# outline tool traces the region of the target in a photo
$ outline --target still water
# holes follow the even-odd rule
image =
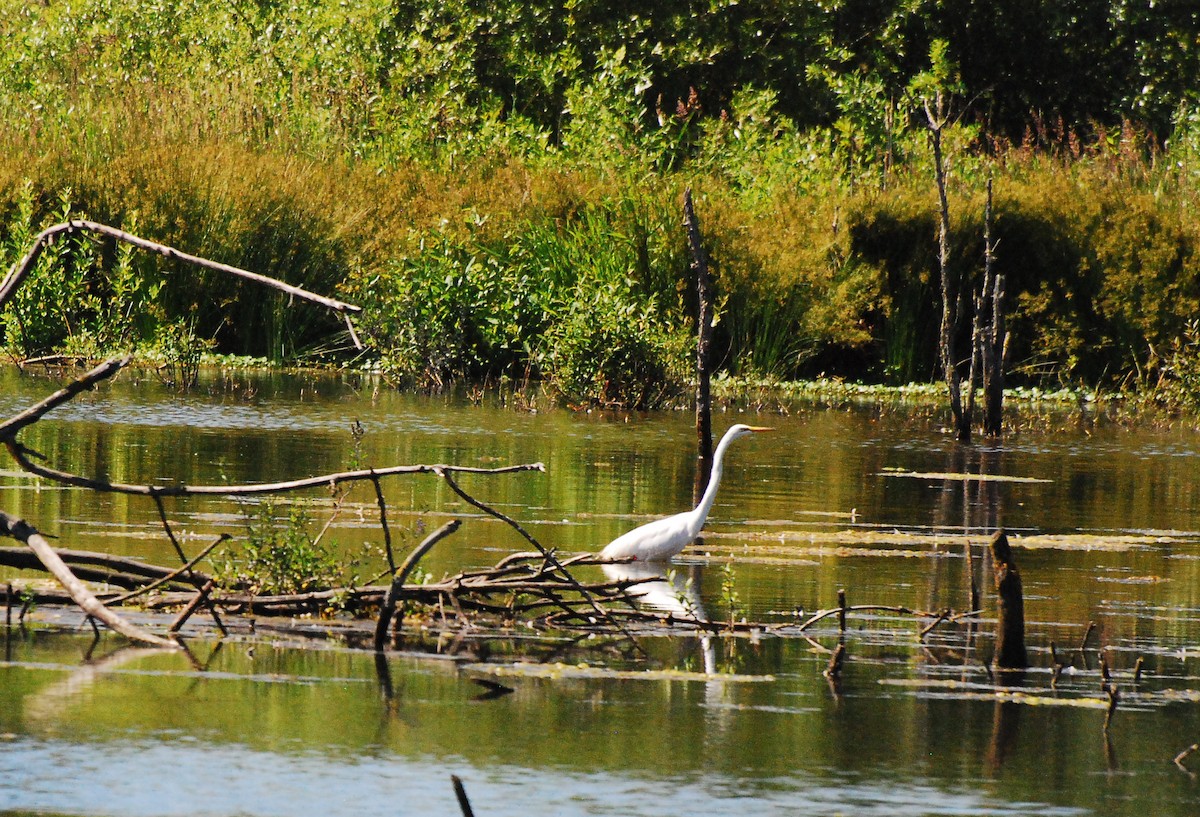
[[[438,652],[436,633],[379,663],[338,640],[195,633],[185,654],[131,648],[109,634],[97,643],[75,613],[6,630],[0,672],[0,813],[148,815],[459,814],[449,775],[459,776],[478,815],[670,814],[929,815],[1185,815],[1200,808],[1200,753],[1175,765],[1173,757],[1200,737],[1200,435],[1185,429],[1130,430],[1086,415],[1035,422],[997,447],[957,448],[928,413],[892,409],[794,407],[721,413],[715,428],[746,420],[777,429],[736,442],[703,544],[679,560],[666,598],[688,595],[710,615],[786,624],[849,593],[849,603],[966,610],[973,575],[981,585],[985,615],[976,627],[946,624],[920,640],[924,619],[858,616],[845,636],[848,657],[839,686],[821,676],[839,636],[833,619],[802,637],[642,636],[640,649],[521,632]],[[236,483],[284,480],[366,466],[436,463],[489,467],[543,461],[547,471],[460,478],[463,489],[518,520],[545,546],[593,551],[632,525],[691,504],[692,434],[686,415],[634,416],[517,410],[486,394],[480,402],[401,395],[370,379],[246,374],[214,376],[197,395],[174,396],[149,373],[129,373],[56,412],[21,438],[58,467],[125,483]],[[151,502],[41,484],[9,470],[0,484],[4,506],[70,546],[173,563]],[[384,483],[397,547],[403,553],[448,517],[466,523],[422,562],[434,578],[528,548],[514,532],[463,504],[434,476],[399,476]],[[997,687],[987,673],[991,600],[981,551],[997,524],[1011,532],[1024,582],[1032,669],[1019,687]],[[222,532],[244,537],[248,506],[213,498],[169,501],[170,520],[192,553]],[[349,554],[380,546],[374,495],[360,486],[342,506],[328,534]],[[0,373],[0,415],[8,416],[58,387],[56,380],[10,372]],[[1107,732],[1097,650],[1102,647],[1122,696]],[[1051,641],[1071,667],[1051,687]],[[319,526],[333,505],[319,490],[308,501]],[[514,692],[495,698],[473,679],[500,680]],[[609,668],[645,671],[639,678],[604,672]],[[965,480],[963,473],[1003,476],[1005,480]],[[1088,622],[1096,623],[1085,650],[1079,650]],[[550,671],[522,672],[534,658]]]

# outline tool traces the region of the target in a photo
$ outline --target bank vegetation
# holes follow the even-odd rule
[[[1123,1],[1054,4],[1035,20],[1009,2],[988,5],[889,2],[656,4],[636,9],[605,2],[290,3],[196,0],[127,5],[106,0],[37,4],[0,1],[0,263],[9,268],[44,226],[82,217],[363,306],[357,327],[369,350],[359,353],[341,323],[224,275],[172,275],[170,263],[82,233],[55,242],[3,318],[3,343],[15,360],[135,349],[177,362],[204,351],[379,369],[404,384],[437,389],[458,382],[539,381],[571,404],[656,406],[688,380],[694,317],[680,195],[692,187],[720,300],[713,352],[722,373],[778,381],[825,375],[855,382],[895,384],[938,381],[938,197],[920,97],[929,87],[930,54],[943,54],[951,71],[937,78],[953,113],[944,132],[953,273],[967,283],[982,275],[984,197],[993,180],[995,266],[1007,282],[1009,384],[1016,386],[1138,389],[1189,407],[1200,393],[1200,222],[1195,205],[1200,184],[1200,18],[1183,3],[1150,10]]]

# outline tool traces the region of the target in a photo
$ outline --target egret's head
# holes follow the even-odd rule
[[[741,437],[751,433],[765,432],[775,430],[771,427],[753,426],[743,424],[736,424],[730,428],[729,433],[735,438]]]

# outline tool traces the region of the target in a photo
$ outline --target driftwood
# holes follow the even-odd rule
[[[182,568],[173,570],[130,558],[89,551],[60,548],[56,551],[60,557],[79,578],[89,581],[101,582],[130,590],[146,591],[166,585],[176,590],[182,585],[202,585],[208,577],[202,574],[184,578]],[[30,548],[0,547],[0,566],[22,569],[36,569],[42,564]],[[202,558],[211,550],[211,546],[198,557]],[[193,566],[198,560],[192,560]]]
[[[434,532],[418,545],[397,572],[387,593],[377,619],[374,641],[375,650],[381,651],[397,604],[403,593],[404,582],[419,561],[437,542],[456,531],[462,523],[456,519],[450,521]]]
[[[177,648],[177,644],[130,623],[102,604],[92,592],[75,576],[42,535],[24,520],[0,512],[0,535],[8,536],[23,542],[35,553],[42,564],[64,587],[72,600],[88,615],[102,622],[111,629],[134,640],[162,647]]]

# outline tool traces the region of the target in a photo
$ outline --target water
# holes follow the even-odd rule
[[[990,653],[989,627],[941,626],[920,643],[914,619],[886,616],[852,618],[841,685],[821,676],[838,635],[832,618],[803,638],[642,637],[643,657],[623,643],[516,632],[502,639],[412,641],[384,665],[338,640],[239,632],[224,641],[200,632],[185,655],[133,648],[107,633],[96,644],[77,614],[39,611],[40,625],[6,631],[0,674],[0,813],[133,815],[458,814],[449,775],[459,775],[479,815],[646,814],[1063,815],[1193,814],[1200,783],[1171,759],[1200,736],[1200,565],[1198,436],[1186,430],[1130,430],[1101,423],[1024,431],[997,448],[959,452],[934,422],[905,413],[794,407],[788,414],[724,414],[716,428],[745,419],[777,428],[735,443],[704,544],[680,560],[664,603],[687,593],[712,617],[734,613],[770,623],[795,622],[847,590],[850,603],[966,609],[973,574],[991,604],[980,554],[992,525],[1010,529],[1024,579],[1033,668],[1018,691],[998,690],[983,667]],[[85,395],[21,437],[60,468],[127,482],[257,482],[299,478],[365,465],[444,463],[485,467],[542,461],[547,472],[461,477],[463,488],[517,519],[547,546],[592,551],[633,524],[691,503],[690,418],[524,411],[399,394],[364,379],[235,375],[195,396],[172,396],[147,372]],[[173,562],[153,505],[140,499],[67,490],[8,473],[0,484],[3,506],[73,546]],[[478,515],[432,476],[402,476],[384,483],[399,552],[451,515],[467,521],[423,563],[435,576],[489,563],[526,544],[506,526]],[[224,499],[169,500],[167,513],[190,553],[223,532],[244,536],[247,507]],[[373,493],[361,486],[345,501],[329,534],[349,553],[380,544]],[[0,376],[0,415],[7,416],[58,387],[55,381],[8,372]],[[1104,645],[1123,697],[1107,733],[1096,647]],[[715,671],[715,675],[614,677],[607,669]],[[937,475],[981,472],[1042,481],[972,482]],[[1075,665],[1051,686],[1050,641]],[[326,491],[308,494],[320,523],[333,506]],[[489,698],[480,677],[505,683],[513,693]],[[1097,624],[1083,663],[1076,652],[1088,621]],[[550,678],[511,665],[535,660],[550,665]],[[358,454],[348,426],[356,419],[366,429]],[[1143,680],[1134,686],[1131,667],[1143,656]]]

